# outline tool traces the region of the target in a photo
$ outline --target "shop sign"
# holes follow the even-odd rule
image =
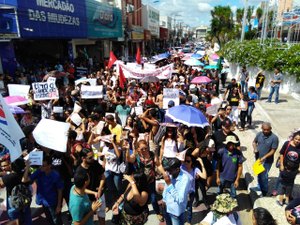
[[[131,28],[132,30],[131,35],[131,39],[134,40],[143,40],[144,38],[144,31],[143,27],[137,26],[132,26]]]
[[[158,38],[159,34],[159,11],[154,9],[155,8],[152,8],[148,7],[148,28],[153,36],[157,36]]]
[[[101,3],[96,0],[86,0],[87,19],[88,29],[88,37],[93,38],[117,38],[122,37],[122,14],[120,9],[111,6],[105,3]]]
[[[18,20],[19,20],[21,36],[24,37],[55,37],[82,38],[86,37],[87,32],[86,27],[86,17],[85,2],[81,0],[18,0]]]
[[[147,40],[151,40],[151,32],[148,30],[144,30],[144,38],[147,42]]]

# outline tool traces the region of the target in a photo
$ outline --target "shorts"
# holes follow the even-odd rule
[[[293,184],[284,184],[280,182],[278,188],[278,193],[279,195],[283,195],[290,196],[292,194],[293,188]]]
[[[105,213],[106,215],[105,211],[106,207],[105,199],[105,195],[103,194],[102,193],[101,200],[102,204],[100,208],[95,212],[97,212],[97,216],[101,218],[105,218]]]

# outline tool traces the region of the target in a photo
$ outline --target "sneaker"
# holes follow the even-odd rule
[[[271,101],[267,100],[266,99],[266,103],[271,103]]]
[[[280,102],[275,102],[275,104],[278,104]]]

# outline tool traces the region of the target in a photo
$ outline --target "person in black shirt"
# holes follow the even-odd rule
[[[14,161],[11,165],[11,172],[5,175],[1,178],[0,179],[0,188],[6,188],[7,213],[10,221],[16,220],[20,223],[17,224],[23,224],[30,225],[32,224],[31,211],[30,206],[26,207],[22,210],[14,208],[11,205],[10,196],[11,198],[11,193],[14,187],[22,183],[23,171],[25,167],[25,164],[23,158],[18,158],[18,159]]]
[[[225,91],[223,99],[226,99],[227,94],[230,95],[231,95],[232,92],[234,88],[242,89],[241,88],[241,87],[239,83],[237,83],[235,78],[232,78],[231,82],[227,87],[226,91]]]
[[[258,100],[260,100],[261,94],[262,89],[264,84],[265,78],[265,74],[264,76],[263,71],[259,71],[259,72],[256,77],[256,79],[255,86],[258,97]]]
[[[104,169],[98,162],[94,160],[94,154],[92,150],[85,148],[81,150],[80,154],[82,161],[82,162],[78,167],[75,173],[79,172],[79,173],[83,170],[87,172],[88,173],[90,178],[90,182],[85,191],[85,193],[89,194],[89,197],[92,202],[96,200],[101,199],[102,204],[100,208],[97,210],[97,214],[99,222],[100,225],[104,225],[105,223],[105,207],[106,209],[105,199],[103,194],[105,182]]]

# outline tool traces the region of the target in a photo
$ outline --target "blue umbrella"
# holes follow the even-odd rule
[[[195,54],[191,55],[191,58],[199,59],[203,57],[203,55],[194,53]]]
[[[191,58],[187,60],[183,63],[186,65],[191,66],[203,66],[204,64],[198,60],[194,58]]]
[[[186,105],[178,105],[180,106],[175,106],[171,108],[169,108],[166,114],[169,117],[175,122],[177,122],[181,123],[190,127],[202,127],[209,126],[209,124],[206,118],[200,110],[192,106]]]

